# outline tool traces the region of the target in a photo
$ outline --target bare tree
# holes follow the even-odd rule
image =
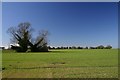
[[[15,50],[18,52],[26,52],[28,48],[28,44],[30,39],[31,39],[31,35],[33,35],[31,33],[33,29],[31,27],[30,23],[26,22],[25,23],[21,23],[17,26],[19,27],[10,27],[7,32],[11,34],[12,40],[11,38],[12,42],[16,43],[14,44],[19,44],[19,47]]]
[[[35,40],[34,43],[33,43],[29,41],[29,45],[31,50],[31,52],[38,52],[43,51],[44,52],[48,51],[48,46],[47,48],[48,40],[47,42],[48,31],[39,31],[39,34]]]
[[[19,46],[12,46],[12,48],[16,50],[18,52],[26,52],[28,49],[29,46],[31,50],[33,52],[45,51],[48,51],[47,45],[48,43],[47,39],[48,31],[44,31],[43,29],[43,31],[39,31],[39,34],[33,42],[32,39],[33,41],[32,34],[33,29],[31,27],[30,23],[26,22],[25,23],[21,23],[17,26],[19,27],[11,27],[8,29],[8,33],[10,33],[12,38],[13,39],[11,39],[14,44],[19,44]]]

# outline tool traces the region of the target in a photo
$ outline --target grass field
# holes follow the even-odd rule
[[[82,49],[84,50],[53,50],[49,52],[31,53],[32,52],[26,53],[16,53],[12,51],[3,51],[3,56],[2,54],[3,61],[3,65],[2,67],[6,69],[4,69],[2,74],[3,78],[118,78],[118,50],[116,49],[105,49],[89,50]]]

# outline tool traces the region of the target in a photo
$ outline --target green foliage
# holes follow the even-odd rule
[[[105,46],[101,45],[96,48],[98,49],[104,49],[104,47]]]
[[[113,46],[109,45],[104,48],[106,49],[112,49],[112,47]]]

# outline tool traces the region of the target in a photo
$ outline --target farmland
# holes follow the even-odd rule
[[[4,69],[2,75],[3,78],[117,78],[118,76],[118,50],[116,49],[77,49],[76,50],[72,49],[71,50],[65,49],[67,50],[50,50],[50,52],[38,52],[34,53],[30,52],[24,53],[17,53],[13,51],[11,51],[3,50],[2,58],[3,60],[3,66],[2,66]]]

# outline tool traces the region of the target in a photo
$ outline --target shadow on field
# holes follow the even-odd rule
[[[48,67],[35,67],[23,68],[13,68],[16,69],[35,69],[46,68],[59,68],[54,66],[50,66]]]
[[[50,66],[39,67],[35,67],[23,68],[13,68],[16,69],[34,69],[47,68],[63,68],[65,67],[59,65],[63,65],[67,63],[64,62],[53,62],[53,64],[52,62]]]
[[[107,67],[105,68],[116,67],[114,66],[76,66],[72,67],[71,65],[71,67],[67,67],[58,65],[53,65],[49,66],[45,66],[41,67],[42,66],[34,67],[24,67],[20,68],[22,67],[15,68],[15,67],[11,69],[39,69],[52,68],[102,68]],[[4,69],[2,68],[4,71],[6,69],[4,66]]]
[[[70,52],[66,50],[51,50],[47,53],[61,53],[59,54],[63,53]]]

